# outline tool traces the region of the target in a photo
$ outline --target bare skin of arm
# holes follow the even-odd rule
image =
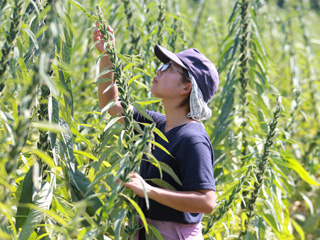
[[[110,85],[114,83],[114,74],[112,71],[100,76],[99,80],[106,79],[111,79],[110,81],[102,82],[98,84],[98,92],[99,104],[102,109],[112,100],[117,103],[111,108],[108,111],[111,116],[121,116],[123,110],[121,105],[118,99],[118,90],[116,85],[115,85],[107,91],[105,91]],[[106,55],[106,49],[104,49],[104,44],[105,42],[102,34],[98,27],[99,27],[99,23],[97,23],[97,29],[94,31],[93,38],[95,45],[100,54],[105,54],[100,60],[100,66],[99,71],[100,73],[106,69],[111,70],[113,64],[110,59],[108,55]],[[113,29],[108,25],[108,31],[114,34]],[[124,124],[124,120],[120,118],[119,122]],[[112,39],[113,44],[115,47],[115,41],[116,40]]]
[[[197,213],[202,213],[209,214],[213,211],[215,207],[216,197],[215,191],[211,190],[187,191],[175,191],[156,187],[152,186],[144,181],[144,180],[138,173],[132,172],[130,175],[130,181],[122,184],[126,187],[130,189],[134,192],[141,197],[144,197],[143,185],[145,188],[149,198],[158,202],[164,205],[172,208],[176,210],[184,212]]]

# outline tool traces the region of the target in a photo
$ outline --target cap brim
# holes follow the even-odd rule
[[[171,59],[173,61],[182,67],[188,70],[188,69],[183,63],[175,54],[168,50],[164,48],[157,44],[154,49],[155,54],[160,61],[164,63],[168,63]]]

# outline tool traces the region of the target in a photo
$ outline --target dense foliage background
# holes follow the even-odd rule
[[[220,73],[220,89],[210,104],[213,111],[213,117],[204,123],[215,150],[215,175],[218,198],[216,210],[203,218],[205,239],[320,239],[320,118],[319,79],[320,59],[319,1],[315,0],[265,0],[201,0],[195,1],[159,0],[155,1],[139,0],[89,1],[59,0],[38,1],[2,0],[0,4],[0,96],[0,205],[1,239],[127,239],[138,229],[134,218],[138,214],[144,218],[131,193],[115,182],[118,178],[125,180],[128,172],[137,170],[143,154],[161,170],[173,175],[171,169],[152,158],[150,149],[154,143],[152,133],[159,133],[153,125],[147,126],[144,132],[133,134],[134,122],[127,104],[133,104],[142,112],[146,108],[162,111],[161,103],[150,94],[151,80],[159,63],[152,51],[156,42],[173,51],[196,47],[215,63]],[[116,49],[110,49],[115,62],[114,69],[125,112],[126,127],[121,126],[106,113],[109,103],[103,110],[99,107],[97,97],[97,62],[100,57],[92,41],[95,22],[99,21],[103,30],[106,25],[105,19],[116,32]],[[148,233],[161,237],[154,227],[148,226]],[[160,186],[171,188],[160,179],[153,179]]]

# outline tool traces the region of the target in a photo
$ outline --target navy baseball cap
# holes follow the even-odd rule
[[[208,103],[216,92],[219,84],[219,76],[215,66],[212,62],[203,55],[200,51],[195,48],[188,49],[175,54],[157,44],[154,49],[155,54],[160,61],[166,64],[171,60],[182,67],[190,72],[196,80],[197,84],[201,91],[205,102]]]

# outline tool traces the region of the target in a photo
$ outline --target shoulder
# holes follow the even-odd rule
[[[188,144],[193,144],[202,142],[203,143],[210,143],[210,140],[206,131],[203,125],[204,124],[202,124],[198,122],[193,122],[187,124],[181,128],[178,134],[182,141]]]
[[[195,123],[191,123],[187,124],[180,129],[176,136],[178,144],[180,151],[179,149],[180,154],[184,155],[184,157],[189,154],[193,155],[194,152],[199,152],[197,153],[202,154],[213,155],[213,149],[208,135],[204,127],[201,123],[197,122]]]

